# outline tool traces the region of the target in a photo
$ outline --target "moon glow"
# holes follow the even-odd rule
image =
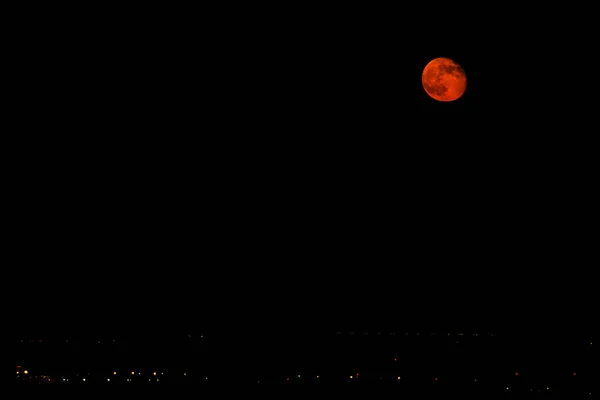
[[[456,100],[462,96],[466,89],[467,80],[465,72],[459,64],[448,58],[441,57],[430,61],[423,70],[422,79],[423,88],[429,96],[436,100],[443,102],[448,102]]]

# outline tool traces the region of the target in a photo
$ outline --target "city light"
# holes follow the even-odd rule
[[[524,343],[517,341],[517,336],[506,338],[500,335],[465,333],[460,341],[461,347],[457,352],[454,342],[462,335],[455,333],[449,334],[445,332],[431,333],[427,332],[420,335],[414,332],[396,334],[395,343],[386,331],[380,334],[361,332],[343,333],[345,339],[332,346],[332,355],[324,357],[307,352],[286,361],[287,371],[276,372],[279,348],[273,346],[273,351],[258,361],[262,363],[254,372],[238,368],[233,375],[226,375],[211,358],[200,352],[205,350],[183,343],[188,347],[178,347],[177,343],[166,343],[182,356],[183,364],[174,362],[175,358],[162,357],[155,347],[148,347],[146,338],[140,338],[140,352],[137,352],[137,343],[108,351],[115,341],[107,338],[101,342],[107,349],[102,362],[102,369],[94,369],[81,365],[74,369],[61,369],[60,351],[80,352],[77,357],[85,357],[88,351],[96,351],[97,338],[73,341],[74,345],[66,346],[64,339],[56,338],[43,342],[46,349],[56,345],[56,360],[39,360],[22,356],[16,361],[34,367],[33,373],[17,365],[15,385],[57,384],[62,386],[79,382],[81,387],[98,384],[106,386],[110,384],[134,383],[158,387],[180,383],[208,384],[208,376],[213,383],[224,381],[237,382],[241,379],[262,385],[276,383],[294,386],[298,384],[319,386],[324,383],[338,383],[357,388],[370,384],[391,385],[398,394],[415,389],[439,391],[451,390],[476,391],[486,398],[485,394],[500,393],[507,397],[521,392],[533,395],[562,397],[572,389],[583,395],[592,391],[591,372],[587,361],[593,349],[589,338],[578,337],[576,341],[562,336],[546,341],[542,335]],[[494,359],[488,356],[498,354],[499,349],[507,351],[506,363],[496,368],[493,375],[482,375],[475,369],[455,368],[453,363],[440,363],[436,356],[455,360],[459,365],[473,355],[481,354],[481,360],[490,360],[484,367],[494,364]],[[517,356],[526,346],[534,346],[542,354],[552,354],[552,358],[546,361],[556,372],[536,371],[532,364],[522,363]],[[432,362],[413,370],[414,360],[419,360],[421,348],[427,350]],[[565,364],[561,354],[576,349],[578,355]],[[248,359],[253,353],[242,347],[235,360]],[[292,351],[298,346],[302,346],[302,340],[287,341]],[[352,337],[360,337],[355,348],[346,344]],[[113,357],[120,351],[132,351],[126,358]],[[366,350],[373,353],[373,357],[362,357],[364,341]],[[24,342],[41,349],[37,339]],[[329,357],[347,361],[342,363],[331,362]],[[320,382],[320,372],[326,375],[326,382]],[[183,368],[195,370],[191,376]],[[132,367],[141,368],[144,372],[128,369]],[[448,345],[453,352],[445,354]],[[352,370],[360,371],[350,375],[346,373]],[[143,351],[148,351],[148,359]]]

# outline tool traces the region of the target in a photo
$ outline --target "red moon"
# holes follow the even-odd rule
[[[456,100],[462,96],[466,89],[467,80],[465,72],[461,66],[453,60],[441,57],[430,61],[423,70],[422,79],[423,88],[429,96],[436,100],[444,102],[450,102]]]

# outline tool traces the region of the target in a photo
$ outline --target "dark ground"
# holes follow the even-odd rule
[[[68,344],[58,339],[47,339],[42,342],[20,344],[15,359],[21,370],[28,369],[30,384],[39,375],[49,376],[61,383],[81,384],[84,376],[87,384],[95,383],[106,384],[107,376],[113,384],[133,384],[148,383],[164,385],[171,383],[194,385],[198,387],[236,387],[259,384],[336,386],[342,388],[352,385],[364,388],[372,386],[402,393],[410,392],[491,396],[496,398],[508,395],[531,398],[580,398],[592,390],[592,346],[589,335],[521,332],[503,333],[482,332],[478,334],[451,332],[424,333],[383,332],[355,333],[345,332],[311,333],[240,331],[226,339],[213,333],[195,334],[191,340],[187,335],[160,336],[111,340],[71,339]]]

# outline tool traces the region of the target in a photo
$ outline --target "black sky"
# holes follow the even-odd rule
[[[252,13],[227,11],[144,17],[145,13],[98,21],[87,15],[69,24],[51,24],[53,35],[34,34],[23,103],[28,110],[22,129],[33,132],[28,149],[34,162],[26,165],[29,249],[28,258],[63,263],[73,278],[81,270],[80,285],[68,285],[55,277],[66,298],[82,298],[101,305],[108,289],[118,305],[148,297],[162,299],[166,310],[183,303],[181,314],[191,316],[198,305],[206,315],[243,315],[267,321],[306,318],[335,315],[339,305],[351,316],[369,318],[375,305],[383,316],[402,303],[417,316],[441,299],[453,298],[459,314],[468,315],[474,302],[479,311],[494,306],[488,316],[497,324],[509,305],[522,303],[532,291],[547,299],[576,289],[557,285],[564,272],[575,257],[585,258],[585,229],[575,215],[588,200],[592,124],[582,128],[591,117],[575,58],[565,55],[576,52],[551,25],[532,36],[510,19],[496,24],[483,10],[466,21],[453,18],[449,9],[428,12],[393,9],[372,11]],[[439,56],[452,58],[464,67],[468,78],[467,93],[455,103],[435,103],[421,88],[421,73],[428,61]],[[153,312],[140,310],[140,321]],[[450,315],[437,308],[436,317]]]

